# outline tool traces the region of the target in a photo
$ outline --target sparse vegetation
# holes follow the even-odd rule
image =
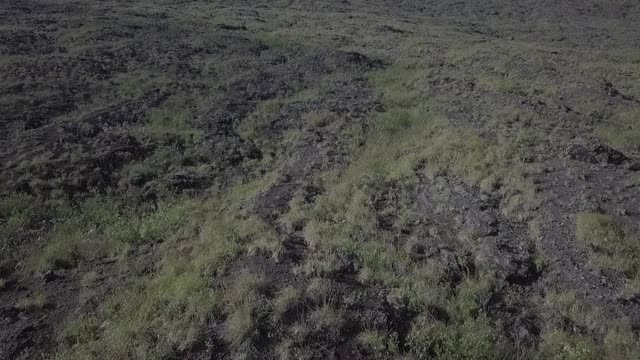
[[[295,313],[299,311],[302,305],[303,297],[303,292],[299,289],[292,287],[286,287],[278,292],[273,303],[273,318],[274,322],[285,320],[288,313]]]
[[[100,275],[95,271],[89,271],[83,275],[81,281],[81,285],[85,287],[89,287],[93,285],[100,279]]]
[[[358,335],[358,338],[361,343],[371,354],[375,358],[379,358],[383,359],[397,354],[399,351],[397,340],[397,334],[388,334],[373,330],[365,330]]]
[[[184,218],[186,214],[195,210],[196,202],[186,201],[181,203],[160,205],[156,211],[146,213],[140,216],[123,213],[119,213],[118,209],[109,208],[103,199],[89,199],[75,214],[75,219],[55,225],[47,245],[37,262],[37,268],[41,270],[56,268],[69,268],[74,266],[78,260],[109,256],[117,256],[129,250],[131,246],[138,244],[164,240],[171,236],[180,236],[178,229],[184,225]]]
[[[628,0],[542,4],[538,0],[442,1],[427,7],[417,1],[282,2],[256,1],[241,5],[215,0],[160,7],[144,1],[128,4],[80,1],[60,12],[55,1],[8,6],[2,13],[0,68],[3,76],[0,152],[0,304],[5,327],[0,332],[0,352],[10,359],[51,358],[60,360],[209,358],[234,359],[274,358],[279,359],[367,358],[380,359],[634,359],[640,351],[639,327],[640,249],[637,236],[638,148],[639,52],[628,44],[639,37],[640,6]]]
[[[276,32],[266,32],[258,35],[257,38],[263,45],[269,48],[276,49],[285,47],[287,44],[286,40],[284,39],[282,35]]]
[[[636,154],[640,153],[640,124],[640,110],[636,108],[637,109],[630,110],[616,114],[611,121],[609,121],[603,126],[596,129],[596,134],[613,147],[632,153]]]
[[[604,270],[612,270],[622,273],[628,280],[628,291],[637,287],[640,280],[640,264],[639,260],[640,252],[640,243],[631,235],[625,233],[614,219],[606,215],[595,213],[582,213],[577,215],[576,222],[576,238],[587,247],[590,253],[592,260],[596,266]]]
[[[191,111],[191,105],[185,97],[173,96],[163,102],[162,106],[152,109],[149,116],[150,126],[150,131],[157,136],[165,136],[169,134],[176,134],[187,138],[191,137],[196,139],[194,141],[202,137],[202,132],[193,128],[190,122],[193,116]]]
[[[139,99],[144,97],[146,93],[158,89],[162,89],[169,85],[170,80],[166,75],[162,74],[152,73],[144,70],[136,72],[119,74],[115,80],[118,88],[116,88],[120,95],[128,99]]]
[[[199,239],[194,242],[183,243],[178,240],[167,245],[167,253],[177,252],[185,254],[184,258],[167,258],[159,272],[146,281],[134,280],[127,291],[111,300],[104,314],[95,316],[109,321],[109,326],[90,339],[81,338],[64,353],[70,356],[85,356],[100,357],[98,349],[103,349],[113,356],[162,356],[176,349],[185,349],[198,340],[199,330],[210,314],[222,311],[224,303],[220,293],[211,288],[204,277],[223,273],[226,266],[246,249],[247,245],[265,234],[255,221],[224,216],[214,203],[199,204],[197,208],[191,207],[190,215],[203,221],[192,219],[191,223],[181,224],[179,229],[164,234],[184,233]],[[247,320],[243,312],[239,310],[231,315],[230,331],[234,339],[240,339],[240,333]],[[260,286],[256,278],[241,277],[236,292]],[[231,290],[232,297],[249,301],[247,294],[235,293]],[[154,340],[142,335],[149,332],[163,336]],[[198,228],[191,228],[191,224],[197,224]]]
[[[42,309],[47,305],[47,299],[46,294],[42,293],[36,293],[22,299],[16,302],[15,307],[20,310],[25,311],[30,311]]]
[[[552,313],[560,317],[555,329],[543,334],[540,352],[540,358],[550,357],[561,359],[598,359],[602,358],[623,359],[632,359],[639,349],[637,334],[634,334],[629,325],[628,319],[609,319],[602,310],[590,304],[574,292],[561,292],[551,291],[545,298],[545,304]],[[577,327],[584,331],[576,331]]]

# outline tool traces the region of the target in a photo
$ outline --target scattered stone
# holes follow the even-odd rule
[[[569,148],[568,154],[571,159],[596,164],[606,164],[619,165],[627,161],[627,157],[621,152],[610,147],[610,146],[603,144],[599,144],[591,147],[584,145],[575,145]]]
[[[381,25],[381,30],[390,32],[395,33],[402,34],[406,33],[406,31],[389,25],[383,25],[382,27]]]
[[[640,161],[638,162],[631,163],[628,167],[628,170],[633,172],[637,172],[640,171]]]
[[[217,27],[218,29],[234,31],[244,31],[249,29],[246,26],[242,25],[236,25],[222,24],[218,24]]]
[[[42,276],[43,281],[46,283],[56,280],[58,277],[54,270],[47,270]]]

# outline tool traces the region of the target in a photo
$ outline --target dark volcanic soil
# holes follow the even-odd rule
[[[640,344],[640,5],[635,1],[468,0],[236,1],[0,1],[0,359],[111,358],[110,352],[95,352],[109,340],[113,299],[159,273],[174,258],[191,256],[188,231],[176,224],[147,239],[141,224],[138,238],[113,251],[90,251],[108,246],[127,218],[144,219],[176,201],[222,199],[224,214],[259,221],[279,240],[280,250],[256,251],[241,234],[235,239],[245,247],[220,271],[207,271],[205,283],[227,302],[226,293],[243,273],[260,274],[267,285],[256,291],[268,311],[253,310],[249,316],[256,324],[237,345],[228,334],[233,311],[217,309],[195,322],[196,333],[185,343],[160,344],[182,337],[167,331],[162,317],[122,356],[177,359],[260,358],[364,359],[369,358],[470,358],[463,353],[451,354],[446,346],[474,349],[455,325],[472,323],[460,318],[462,297],[469,280],[491,276],[486,302],[474,292],[472,321],[489,321],[500,337],[490,342],[518,350],[474,355],[478,358],[545,358],[549,335],[562,330],[571,340],[552,351],[560,359],[599,359],[611,354],[612,322],[630,329],[620,359],[633,359]],[[611,219],[628,245],[586,245],[577,238],[576,218],[583,214],[598,214]],[[319,277],[331,289],[323,300],[309,296],[273,320],[277,295],[289,287],[306,294]],[[409,146],[402,122],[416,112],[446,120],[445,130],[435,127]],[[384,169],[402,168],[411,157],[410,176],[381,175],[366,151],[396,142],[398,151]],[[84,228],[79,244],[57,261],[42,262],[60,238],[65,224]],[[422,320],[450,329],[452,343],[415,340]],[[432,292],[406,279],[427,263],[443,271]],[[69,343],[69,324],[85,316],[98,318],[89,338]],[[429,300],[439,291],[449,294],[423,309],[398,295],[409,288]],[[197,234],[209,224],[195,210],[176,221]],[[554,293],[573,295],[589,306],[564,307],[549,300]],[[89,219],[94,199],[121,217]],[[316,241],[312,224],[330,224],[332,238]],[[581,341],[591,344],[585,357],[569,357],[566,349],[580,349]],[[364,338],[367,331],[385,335],[375,347]],[[613,257],[613,265],[596,262],[597,254]],[[379,119],[397,120],[387,133]],[[383,267],[395,276],[376,277]]]

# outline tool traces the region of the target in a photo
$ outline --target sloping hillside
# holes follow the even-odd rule
[[[114,1],[0,1],[0,359],[638,359],[640,344],[640,7],[637,1],[464,0]]]

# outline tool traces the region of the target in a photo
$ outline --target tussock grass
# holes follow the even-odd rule
[[[508,95],[522,96],[523,95],[552,98],[557,96],[562,90],[555,80],[555,74],[547,69],[541,69],[535,73],[522,69],[537,68],[548,59],[548,54],[557,53],[563,50],[540,44],[501,39],[488,41],[484,40],[453,42],[452,46],[448,49],[445,58],[448,63],[457,66],[473,67],[480,70],[475,75],[477,84],[484,89]]]
[[[35,230],[40,230],[51,221],[55,221],[59,218],[69,216],[72,212],[72,208],[66,201],[56,199],[44,200],[34,195],[23,193],[12,193],[0,198],[0,234],[3,242],[15,236],[19,236],[22,233],[29,232]]]
[[[72,346],[76,344],[82,344],[97,340],[100,332],[100,323],[96,317],[88,316],[81,316],[75,320],[67,324],[67,325],[63,330],[59,340],[68,346]]]
[[[198,341],[203,326],[213,314],[228,313],[229,340],[236,344],[243,343],[242,339],[253,329],[248,323],[244,310],[255,307],[249,292],[261,287],[260,277],[242,276],[236,280],[238,285],[226,291],[226,295],[211,287],[210,279],[224,272],[231,262],[239,256],[248,252],[249,245],[265,237],[276,238],[259,220],[231,212],[223,206],[225,199],[216,198],[205,201],[188,201],[169,206],[165,210],[137,220],[134,228],[137,239],[152,239],[158,237],[166,242],[165,247],[166,255],[160,263],[157,272],[148,278],[135,280],[121,293],[108,301],[104,309],[92,318],[78,321],[103,324],[94,336],[87,338],[69,335],[59,353],[60,359],[88,359],[108,357],[113,358],[159,358],[188,348]],[[81,328],[85,325],[72,322],[65,327],[69,329]],[[99,206],[97,212],[110,219],[112,215]],[[168,256],[177,252],[185,256]]]
[[[149,129],[154,136],[178,135],[184,138],[202,138],[202,131],[196,129],[190,124],[194,117],[193,108],[189,101],[186,97],[182,96],[173,95],[163,102],[161,106],[154,108],[149,111],[149,125],[145,129]]]
[[[300,289],[290,286],[281,289],[276,295],[272,307],[272,319],[274,323],[276,323],[286,319],[287,314],[295,313],[301,310],[302,305],[304,298],[304,292]]]
[[[576,236],[579,241],[589,247],[596,257],[598,257],[597,262],[602,267],[623,272],[627,275],[637,275],[639,264],[634,260],[640,249],[640,247],[637,242],[632,236],[628,235],[622,230],[614,219],[604,214],[590,213],[580,213],[576,219]]]
[[[20,55],[6,55],[4,54],[0,56],[0,67],[7,68],[15,65],[23,61],[24,60],[24,56]]]
[[[411,176],[419,166],[425,166],[428,171],[435,174],[447,174],[461,177],[471,185],[480,187],[485,191],[492,191],[499,187],[506,205],[506,216],[522,217],[537,206],[536,188],[521,157],[523,147],[535,143],[535,137],[523,133],[518,139],[498,141],[482,138],[472,129],[454,128],[449,125],[447,119],[435,113],[426,105],[412,105],[385,98],[390,94],[397,96],[401,94],[403,99],[412,98],[417,90],[407,78],[412,79],[405,71],[413,74],[413,82],[420,76],[419,66],[397,65],[402,70],[392,70],[375,78],[383,97],[389,104],[389,108],[376,120],[372,134],[362,155],[363,161],[360,169],[353,171],[362,173],[381,172],[392,180]],[[418,101],[425,97],[415,95]]]
[[[310,280],[305,290],[304,294],[305,298],[317,304],[323,304],[328,302],[332,295],[332,291],[331,282],[325,278],[317,277]]]
[[[399,353],[399,346],[396,332],[391,334],[376,330],[365,330],[358,335],[358,340],[362,346],[368,350],[373,358],[378,359],[386,359]]]
[[[305,240],[312,249],[320,250],[321,255],[306,262],[310,271],[329,272],[339,267],[339,260],[334,254],[338,249],[347,256],[356,256],[363,261],[364,267],[359,275],[362,280],[388,282],[400,275],[387,270],[394,266],[412,272],[409,257],[394,249],[384,238],[389,235],[377,229],[376,215],[371,206],[367,188],[388,182],[416,182],[416,173],[423,168],[432,173],[459,176],[472,185],[492,190],[500,184],[508,214],[516,216],[536,206],[535,187],[525,172],[513,166],[513,160],[506,156],[503,145],[482,138],[469,129],[458,129],[450,127],[447,120],[424,107],[397,101],[392,97],[401,92],[403,100],[416,93],[415,99],[421,99],[409,79],[416,79],[419,67],[404,64],[376,76],[374,81],[380,87],[388,109],[376,118],[367,137],[366,143],[351,166],[342,173],[329,173],[323,180],[328,190],[316,200],[316,205],[309,213],[309,218],[304,229]]]
[[[511,358],[511,352],[502,341],[502,337],[488,318],[484,316],[468,319],[463,322],[448,326],[441,322],[436,320],[429,316],[421,316],[414,321],[407,339],[410,346],[411,352],[415,357],[427,353],[434,353],[438,359],[464,359],[468,358],[491,359],[504,359]]]
[[[265,46],[271,49],[276,49],[283,48],[287,46],[289,42],[284,35],[277,32],[263,32],[256,36],[257,40]]]
[[[452,286],[446,281],[447,267],[436,261],[421,263],[412,259],[411,252],[394,244],[394,230],[380,229],[372,200],[374,189],[391,184],[415,184],[418,172],[427,171],[440,175],[458,176],[473,186],[478,186],[487,180],[501,183],[506,200],[519,196],[523,202],[532,201],[534,194],[526,180],[513,181],[505,179],[512,174],[507,166],[512,160],[504,156],[502,144],[482,138],[470,129],[459,129],[451,127],[447,119],[433,112],[427,107],[419,104],[423,95],[411,85],[419,79],[420,67],[403,65],[398,69],[392,68],[389,73],[378,74],[374,80],[381,90],[387,109],[374,120],[365,143],[350,166],[342,172],[325,173],[319,181],[326,191],[316,198],[315,205],[304,212],[306,220],[296,220],[304,224],[304,239],[316,255],[306,260],[303,268],[310,274],[329,274],[340,269],[344,258],[356,258],[359,265],[358,279],[364,283],[383,286],[391,291],[387,300],[396,307],[407,307],[421,315],[413,324],[409,338],[412,354],[436,353],[442,358],[460,358],[476,356],[483,358],[506,358],[510,352],[509,344],[503,343],[498,327],[486,316],[487,303],[496,290],[493,274],[471,272],[464,274],[461,282]],[[361,334],[361,341],[369,348],[393,352],[393,335],[369,331]],[[405,207],[384,210],[396,216],[399,225],[412,217]],[[452,316],[448,323],[434,319],[431,312],[435,307]]]
[[[336,113],[328,113],[312,112],[304,115],[303,120],[310,125],[317,128],[321,128],[326,126],[330,124],[336,120]]]
[[[334,337],[338,335],[344,325],[346,320],[342,311],[329,303],[326,303],[310,313],[307,322],[307,326],[312,332],[328,334],[329,332]]]
[[[96,271],[90,271],[84,274],[83,274],[81,279],[80,282],[83,287],[89,287],[93,285],[100,279],[100,274]]]
[[[495,275],[478,270],[462,271],[460,281],[449,283],[450,266],[437,261],[417,262],[406,248],[396,246],[396,232],[412,219],[409,208],[397,207],[382,210],[374,208],[373,197],[376,189],[395,184],[410,188],[423,174],[456,177],[484,192],[501,195],[506,216],[523,220],[537,205],[536,189],[531,176],[537,170],[525,164],[523,153],[538,142],[537,134],[524,131],[515,138],[485,138],[474,129],[453,127],[446,117],[437,112],[433,99],[427,99],[421,88],[431,72],[430,67],[408,60],[370,76],[384,101],[385,111],[376,115],[365,136],[364,145],[354,149],[354,159],[345,170],[324,173],[317,181],[326,190],[308,207],[298,199],[292,208],[296,210],[288,222],[292,227],[303,226],[304,239],[313,253],[299,269],[302,273],[324,276],[340,271],[344,265],[344,259],[351,259],[358,264],[358,278],[361,282],[389,289],[388,302],[396,307],[409,309],[417,314],[407,340],[411,354],[416,355],[429,353],[445,359],[466,358],[508,359],[518,352],[501,332],[500,326],[487,316],[489,299],[499,290]],[[359,341],[373,352],[395,353],[394,334],[368,329],[360,334]],[[496,121],[506,126],[515,122],[533,122],[538,120],[535,116],[513,109],[505,109],[504,113],[496,114]],[[390,229],[380,229],[377,216],[380,212],[393,215],[394,222]]]
[[[340,134],[350,140],[350,163],[346,168],[324,173],[316,179],[323,191],[311,204],[299,192],[291,202],[288,214],[278,220],[286,232],[303,235],[308,248],[302,265],[292,271],[297,280],[311,278],[304,287],[298,283],[282,288],[255,271],[236,271],[239,257],[268,254],[278,263],[284,250],[283,240],[274,230],[247,210],[257,195],[281,181],[276,168],[253,181],[244,181],[230,189],[210,189],[209,200],[180,199],[160,203],[157,209],[139,214],[126,209],[114,209],[101,199],[91,200],[73,213],[73,220],[54,222],[52,236],[37,266],[41,269],[74,266],[80,259],[120,255],[141,244],[154,243],[161,259],[147,277],[133,280],[94,314],[69,321],[61,337],[60,359],[134,358],[151,359],[175,357],[202,341],[202,328],[214,319],[220,335],[237,358],[255,358],[262,355],[259,342],[267,339],[280,342],[273,350],[282,358],[299,358],[312,338],[339,339],[350,325],[338,290],[329,278],[347,267],[366,288],[383,290],[389,310],[407,314],[408,334],[398,334],[394,330],[365,328],[357,337],[359,344],[381,358],[427,356],[442,359],[509,359],[524,355],[512,344],[501,323],[488,315],[491,298],[502,290],[494,274],[466,265],[466,259],[415,259],[410,242],[404,243],[404,232],[413,221],[411,191],[423,176],[454,178],[500,199],[505,216],[522,221],[537,205],[536,188],[531,178],[536,170],[525,163],[525,153],[541,141],[538,133],[527,129],[512,137],[490,137],[472,128],[456,127],[442,112],[449,104],[464,109],[447,95],[427,94],[429,79],[440,71],[421,61],[419,53],[370,76],[386,109],[376,114],[363,135],[361,126],[349,126]],[[466,66],[493,54],[498,47],[501,58],[471,77],[484,90],[494,90],[505,98],[522,95],[553,96],[559,91],[546,76],[533,82],[530,74],[515,71],[507,56],[526,64],[528,56],[551,49],[533,48],[521,42],[495,42],[453,47],[445,57],[449,65]],[[609,326],[601,342],[559,326],[545,331],[540,349],[543,358],[582,359],[613,353],[614,347],[625,349],[618,354],[633,354],[637,339],[625,326]],[[274,114],[289,105],[314,99],[319,94],[310,88],[286,98],[260,102],[254,113],[237,125],[241,136],[267,148],[264,163],[245,166],[272,169],[289,146],[301,143],[304,134],[298,128],[276,136],[262,128]],[[195,141],[202,135],[191,124],[196,105],[187,97],[172,96],[157,109],[149,110],[148,129],[138,135]],[[122,169],[125,181],[135,185],[160,176],[166,169],[181,162],[180,151],[164,144],[151,157]],[[120,97],[141,100],[153,89],[167,87],[172,80],[143,73],[116,76]],[[549,307],[596,334],[598,317],[569,298],[548,296]],[[19,199],[16,212],[0,204],[3,231],[21,232],[41,221],[24,199]],[[536,115],[511,107],[486,116],[502,131],[513,126],[527,126],[539,120]],[[298,45],[291,40],[318,36],[310,31],[294,35],[265,31],[256,38],[274,53]],[[312,112],[303,116],[301,128],[325,131],[341,121],[335,113]],[[398,201],[381,210],[375,206],[379,190],[393,186]],[[86,286],[94,283],[96,274],[88,273],[82,282]],[[337,72],[326,81],[344,81],[345,74]],[[380,214],[391,218],[389,226],[380,226]],[[29,166],[40,167],[48,160],[43,157]]]
[[[45,200],[37,196],[23,193],[13,193],[0,198],[0,248],[9,248],[13,246],[19,246],[20,242],[26,241],[37,234],[49,231],[52,227],[56,227],[63,221],[73,216],[74,211],[67,201],[54,198]],[[62,265],[72,262],[73,256],[71,252],[64,251],[65,245],[46,250],[52,254],[60,254],[60,261]],[[14,268],[15,262],[26,260],[16,258],[16,254],[8,252],[0,257],[0,267]],[[73,242],[73,239],[63,239],[64,241]]]
[[[560,330],[555,330],[542,336],[542,342],[540,346],[539,359],[571,359],[590,360],[601,359],[602,354],[600,354],[597,346],[592,339]]]
[[[491,119],[493,124],[497,127],[508,127],[512,126],[516,124],[520,124],[524,126],[530,126],[535,122],[539,120],[539,116],[535,112],[526,111],[514,106],[508,106],[501,109],[495,111],[490,114]]]
[[[120,96],[126,99],[138,100],[142,98],[149,92],[159,89],[164,89],[171,83],[171,79],[164,74],[158,74],[147,71],[136,71],[136,72],[120,74],[114,78],[117,87],[117,91]]]
[[[46,294],[42,293],[37,293],[31,295],[16,302],[15,307],[23,311],[31,311],[41,309],[45,307],[48,303]]]
[[[548,358],[571,359],[612,359],[627,360],[634,359],[640,350],[639,339],[632,329],[627,318],[615,319],[574,292],[550,291],[545,297],[545,305],[549,314],[559,317],[555,326],[543,333],[538,355],[540,359]]]
[[[223,337],[238,353],[248,355],[255,355],[257,350],[255,348],[255,342],[258,338],[260,331],[260,327],[268,313],[269,305],[264,295],[268,287],[265,277],[261,274],[245,271],[243,271],[234,281],[231,286],[225,293],[225,300],[227,304],[224,311],[228,315],[224,325]]]
[[[640,154],[640,109],[635,108],[618,113],[603,126],[596,128],[596,135],[613,147],[629,153]]]
[[[134,245],[165,240],[167,236],[180,236],[178,230],[184,223],[186,216],[197,206],[197,202],[189,201],[173,204],[169,203],[163,204],[156,210],[139,216],[115,209],[100,198],[94,198],[87,201],[65,222],[56,225],[47,244],[42,253],[36,261],[35,267],[39,270],[45,270],[55,268],[69,268],[75,266],[78,260],[84,258],[105,257],[123,254]]]
[[[588,249],[592,262],[598,267],[605,270],[610,270],[622,273],[628,279],[627,288],[627,293],[639,288],[640,280],[640,243],[634,235],[626,233],[612,217],[603,214],[593,213],[579,213],[576,218],[576,239]]]
[[[597,57],[581,63],[579,66],[583,71],[598,75],[599,77],[611,80],[619,91],[624,94],[636,98],[640,97],[640,85],[638,85],[640,78],[640,72],[638,68],[638,61],[637,48],[621,48],[616,51],[610,51],[599,53]]]

